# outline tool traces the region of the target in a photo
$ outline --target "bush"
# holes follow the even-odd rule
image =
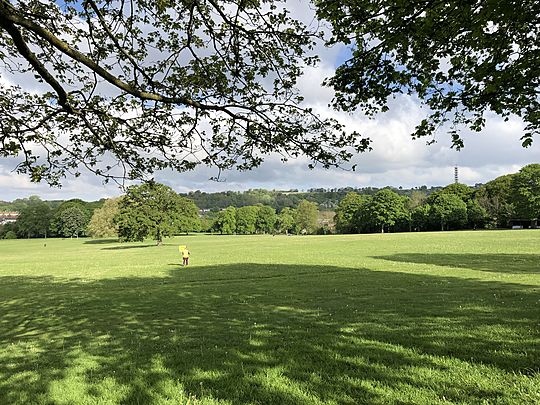
[[[17,239],[17,236],[15,232],[13,231],[9,231],[4,235],[4,239]]]

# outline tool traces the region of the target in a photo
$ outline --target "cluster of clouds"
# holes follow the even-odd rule
[[[522,148],[520,138],[523,133],[523,124],[517,117],[506,121],[494,114],[487,114],[485,127],[481,133],[463,132],[465,147],[460,152],[452,149],[449,135],[441,131],[432,145],[427,145],[425,139],[413,140],[409,135],[424,115],[420,103],[412,97],[402,96],[392,101],[388,112],[371,119],[359,112],[349,113],[334,111],[328,106],[333,96],[332,90],[322,86],[322,81],[331,75],[347,53],[346,47],[325,48],[322,44],[316,50],[322,60],[317,67],[306,69],[298,85],[300,91],[309,106],[322,116],[335,118],[349,130],[358,132],[371,138],[373,150],[354,157],[351,165],[356,163],[356,170],[316,168],[310,171],[307,159],[301,158],[282,163],[279,156],[270,155],[259,168],[244,172],[232,171],[222,173],[220,182],[209,180],[217,174],[217,169],[201,167],[192,172],[180,173],[166,171],[155,174],[156,180],[172,187],[179,192],[199,190],[208,192],[260,188],[280,190],[318,188],[401,186],[407,188],[425,185],[430,186],[445,185],[453,182],[454,166],[459,166],[460,182],[467,184],[484,183],[500,175],[516,172],[524,165],[540,161],[540,141],[536,140],[530,148]],[[17,162],[13,159],[0,159],[0,200],[9,200],[35,195],[48,199],[80,198],[90,200],[119,195],[123,191],[114,184],[103,184],[102,179],[84,171],[80,178],[66,178],[61,189],[51,188],[45,184],[33,184],[27,177],[13,172]],[[299,1],[293,3],[293,13],[306,19],[313,12]]]

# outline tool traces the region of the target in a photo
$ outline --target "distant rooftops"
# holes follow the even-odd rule
[[[17,219],[20,213],[13,211],[9,212],[0,212],[0,224],[10,223],[11,222],[15,222]]]

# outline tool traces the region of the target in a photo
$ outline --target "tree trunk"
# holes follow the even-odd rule
[[[384,233],[384,222],[381,226],[381,233]]]

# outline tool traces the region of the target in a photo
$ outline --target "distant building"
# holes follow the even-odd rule
[[[19,215],[19,213],[17,212],[0,212],[0,225],[6,224],[8,223],[12,223],[16,221]]]
[[[19,213],[14,211],[12,212],[0,212],[0,224],[12,223],[16,221],[19,215]]]

